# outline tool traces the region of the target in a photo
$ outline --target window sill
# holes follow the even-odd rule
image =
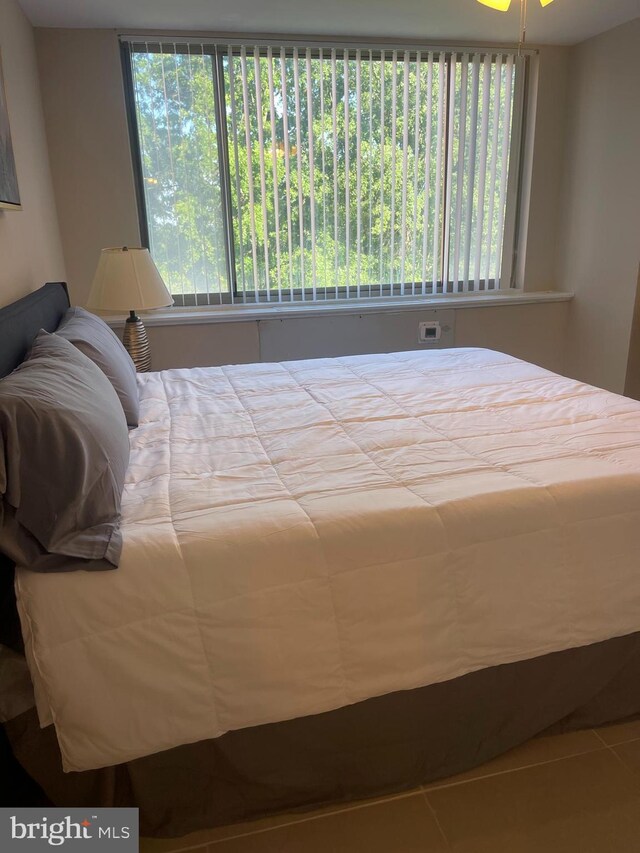
[[[142,314],[145,326],[195,325],[217,323],[229,323],[342,314],[394,313],[421,309],[428,311],[447,309],[468,309],[472,308],[570,301],[575,294],[568,292],[551,291],[539,292],[506,291],[501,293],[470,294],[417,298],[342,300],[311,305],[302,303],[291,304],[235,305],[209,306],[196,308],[169,308]],[[112,327],[119,328],[125,325],[126,315],[102,315],[103,319]]]

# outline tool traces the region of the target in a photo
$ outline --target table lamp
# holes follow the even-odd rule
[[[150,349],[147,334],[141,319],[135,312],[167,307],[173,304],[173,300],[162,279],[147,248],[124,247],[102,249],[86,308],[90,310],[121,312],[130,311],[125,324],[123,343],[139,372],[148,372],[151,367]]]

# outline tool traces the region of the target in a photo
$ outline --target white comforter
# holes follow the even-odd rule
[[[640,630],[640,404],[570,380],[492,351],[465,349],[161,372],[140,377],[142,423],[131,435],[132,453],[124,499],[124,549],[120,568],[114,572],[41,575],[18,571],[17,590],[42,725],[54,721],[67,771],[114,764],[237,729],[327,711],[371,697],[451,679],[474,670],[578,646]]]

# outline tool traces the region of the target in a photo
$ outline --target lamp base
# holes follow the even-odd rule
[[[123,343],[133,362],[138,372],[148,372],[151,368],[151,363],[150,348],[145,327],[141,319],[136,316],[135,312],[131,311],[128,319],[126,320],[123,338]]]

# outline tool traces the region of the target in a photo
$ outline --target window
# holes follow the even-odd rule
[[[256,303],[478,292],[510,286],[518,193],[519,159],[525,61],[508,52],[299,47],[126,42],[131,74],[133,127],[149,247],[178,304]]]

